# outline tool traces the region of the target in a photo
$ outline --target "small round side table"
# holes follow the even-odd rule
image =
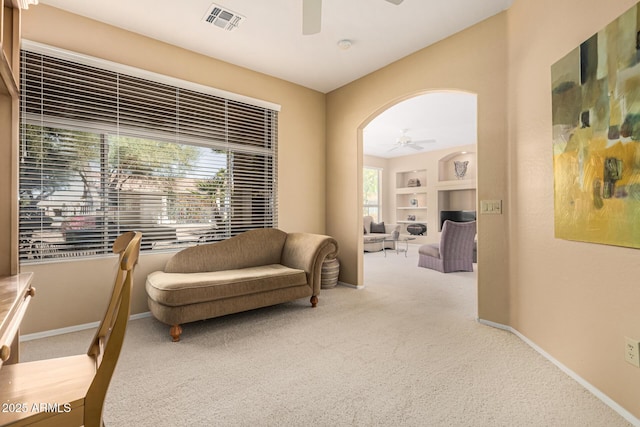
[[[336,287],[338,280],[340,265],[339,261],[336,257],[331,259],[325,259],[322,266],[321,273],[321,288],[325,289]]]

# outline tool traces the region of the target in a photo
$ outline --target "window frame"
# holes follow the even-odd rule
[[[380,222],[382,217],[382,198],[383,194],[382,189],[382,176],[383,168],[371,166],[363,166],[363,212],[364,216],[373,216],[373,222]],[[365,195],[366,187],[365,179],[364,175],[368,171],[373,171],[377,172],[376,180],[377,182],[377,203],[373,204],[367,203],[366,193]],[[373,215],[371,214],[370,209],[377,209],[377,214]]]

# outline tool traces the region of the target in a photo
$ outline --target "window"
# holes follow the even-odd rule
[[[363,210],[364,216],[372,216],[375,222],[380,222],[381,198],[380,186],[381,180],[381,168],[363,167],[363,196],[364,208]]]
[[[277,227],[277,110],[209,93],[149,79],[37,52],[22,50],[19,211],[20,257],[22,263],[72,256],[93,256],[110,253],[112,241],[122,232],[135,229],[143,233],[142,250],[153,250],[179,247],[228,238],[250,229]]]

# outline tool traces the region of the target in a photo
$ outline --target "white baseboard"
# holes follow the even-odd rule
[[[358,286],[348,283],[340,281],[339,280],[338,285],[339,285],[352,288],[355,289],[362,289],[365,287],[363,286]]]
[[[101,322],[97,321],[94,322],[68,327],[50,330],[46,331],[23,335],[20,336],[19,341],[24,342],[37,339],[50,337],[68,333],[80,331],[88,329],[97,328]],[[133,320],[149,317],[151,316],[151,312],[145,312],[132,315],[128,319]]]
[[[635,427],[640,427],[640,420],[609,397],[604,393],[573,371],[552,356],[532,341],[515,329],[509,326],[481,319],[478,319],[478,322],[485,325],[510,332],[514,334],[536,351],[581,385],[587,390],[621,416]]]

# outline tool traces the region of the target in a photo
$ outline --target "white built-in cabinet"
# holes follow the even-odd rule
[[[468,151],[450,151],[443,155],[426,155],[422,157],[415,156],[414,165],[421,163],[420,167],[415,169],[401,168],[391,171],[391,177],[395,179],[392,198],[395,223],[400,225],[401,234],[408,235],[407,226],[414,224],[423,224],[428,228],[424,236],[411,236],[416,238],[415,243],[427,243],[439,241],[440,225],[440,211],[457,210],[476,210],[477,201],[476,190],[476,153]],[[461,177],[456,176],[455,162],[467,162],[465,175]]]
[[[407,229],[407,225],[417,223],[426,224],[427,220],[427,169],[402,171],[396,173],[395,199],[396,223],[401,225],[401,234],[408,234]]]

